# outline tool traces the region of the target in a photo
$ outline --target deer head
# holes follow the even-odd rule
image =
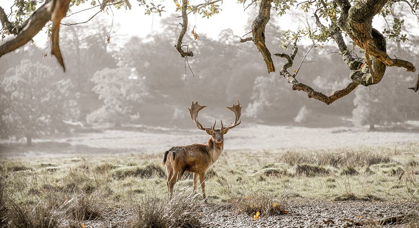
[[[235,115],[235,121],[229,127],[225,127],[223,126],[223,122],[221,120],[221,128],[219,129],[215,129],[216,124],[216,120],[211,128],[206,128],[202,126],[197,119],[199,111],[206,107],[207,106],[200,106],[197,101],[196,103],[192,102],[191,108],[189,109],[192,120],[193,120],[198,128],[198,129],[206,131],[212,138],[214,142],[219,144],[224,142],[223,141],[223,135],[225,134],[231,129],[239,125],[240,125],[241,121],[240,119],[241,113],[241,107],[239,102],[238,100],[238,104],[231,107],[226,107],[236,114]]]

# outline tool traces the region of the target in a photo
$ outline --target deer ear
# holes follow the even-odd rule
[[[213,133],[213,130],[211,129],[205,129],[206,133],[210,135],[214,134]]]

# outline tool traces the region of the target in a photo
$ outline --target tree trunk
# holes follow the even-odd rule
[[[375,131],[376,129],[374,124],[370,124],[369,127],[370,125],[369,131]]]
[[[26,146],[28,147],[32,146],[32,136],[29,134],[27,134],[26,137],[27,142]]]

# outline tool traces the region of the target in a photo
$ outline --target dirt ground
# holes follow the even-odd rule
[[[362,226],[377,227],[406,227],[406,220],[410,219],[410,214],[415,213],[416,204],[411,202],[377,202],[355,201],[329,202],[313,202],[292,202],[288,203],[289,214],[282,215],[268,216],[260,215],[259,219],[255,220],[252,215],[243,214],[238,214],[234,209],[209,203],[202,203],[202,210],[199,214],[202,216],[200,220],[205,227],[225,227],[232,228],[239,227],[243,228],[264,227],[358,227]],[[99,219],[84,223],[89,227],[124,227],[128,226],[128,221],[134,217],[135,212],[133,210],[115,209],[106,212],[106,215]],[[419,227],[419,224],[410,221],[409,227]]]

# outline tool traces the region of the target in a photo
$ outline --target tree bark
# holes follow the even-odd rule
[[[366,62],[368,66],[368,72],[371,74],[360,83],[366,86],[379,83],[383,77],[387,66],[392,66],[403,67],[408,71],[414,72],[416,70],[413,64],[407,61],[399,59],[393,59],[388,56],[386,48],[386,39],[380,32],[372,27],[372,19],[381,10],[388,0],[374,0],[356,1],[352,7],[348,0],[335,0],[342,10],[341,16],[338,21],[338,26],[349,35],[350,38],[362,49],[366,51]]]
[[[13,30],[8,32],[18,35],[13,39],[8,41],[0,45],[0,57],[7,53],[11,52],[22,46],[31,40],[45,25],[51,18],[51,12],[49,11],[50,3],[46,3],[33,13],[30,17],[23,25],[26,25],[20,30],[16,31],[12,29]],[[2,24],[6,24],[10,23],[7,19],[7,17],[0,17]],[[4,13],[4,11],[0,11],[0,15]],[[7,28],[12,28],[11,26],[7,26]]]
[[[182,0],[182,19],[183,17],[182,29],[179,35],[177,43],[175,46],[178,51],[183,58],[188,57],[188,56],[193,57],[193,52],[189,50],[188,50],[185,52],[182,48],[182,44],[183,38],[187,30],[188,24],[188,16],[187,12],[188,2],[187,0]]]
[[[275,72],[275,68],[272,59],[271,54],[265,43],[265,28],[270,19],[271,1],[273,0],[262,0],[260,4],[259,14],[258,15],[253,22],[252,27],[253,42],[262,55],[267,66],[268,72],[268,73]]]

